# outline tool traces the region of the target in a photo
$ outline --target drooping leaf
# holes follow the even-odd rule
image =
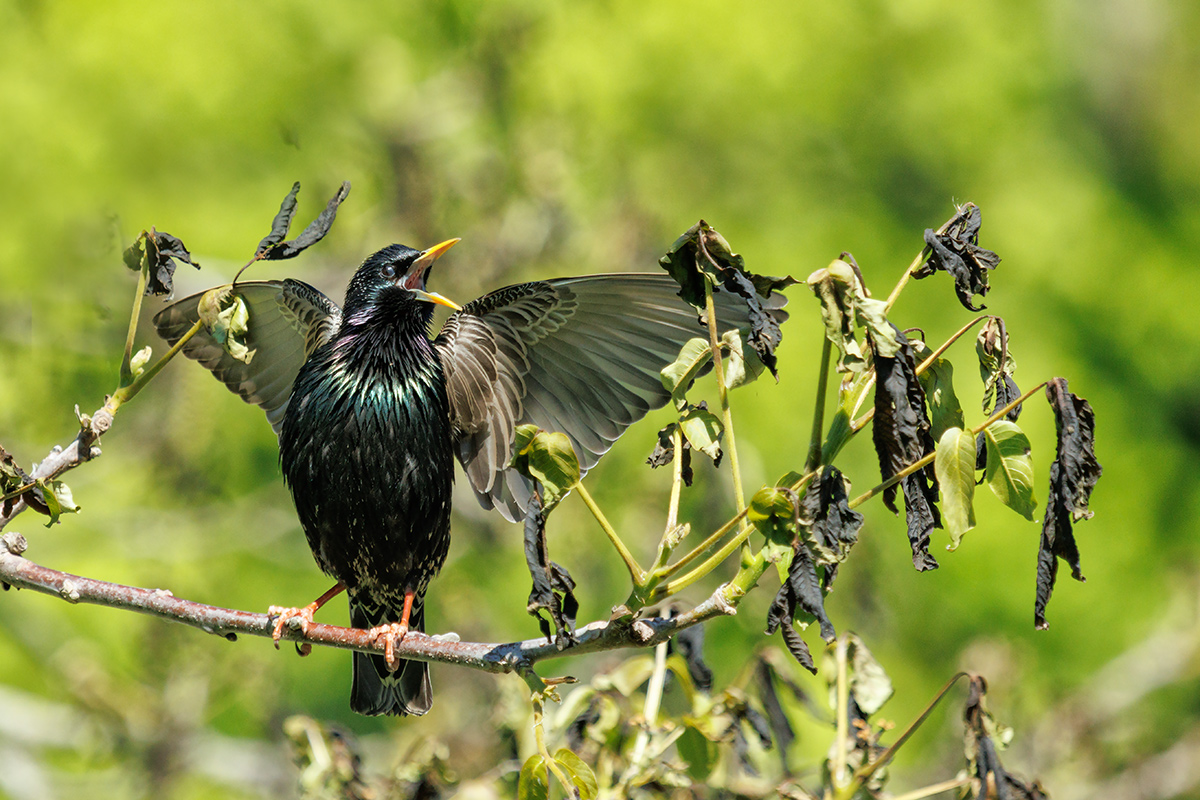
[[[975,463],[976,459],[975,438],[970,432],[957,428],[949,428],[938,441],[934,464],[941,490],[943,518],[952,541],[948,549],[953,550],[957,548],[964,534],[976,525],[973,504],[975,484]]]
[[[280,260],[294,257],[324,238],[334,223],[339,206],[346,198],[350,190],[350,182],[343,182],[324,210],[294,240],[280,241],[286,234],[295,211],[295,195],[298,191],[299,183],[295,184],[284,201],[272,224],[272,232],[259,243],[255,257],[264,260]]]
[[[279,210],[273,219],[270,233],[262,239],[256,249],[256,254],[262,253],[266,249],[283,241],[289,230],[298,205],[297,196],[300,189],[300,184],[297,180],[282,202]]]
[[[1037,505],[1033,488],[1033,463],[1030,455],[1031,446],[1027,436],[1013,423],[1006,420],[999,420],[987,428],[981,435],[986,438],[986,461],[985,478],[993,492],[1004,504],[1031,521]]]
[[[915,373],[916,366],[912,347],[902,332],[893,326],[894,333],[902,347],[892,359],[876,353],[875,414],[872,429],[872,437],[880,463],[882,480],[886,481],[934,450],[924,393]],[[928,552],[932,530],[942,524],[936,504],[938,492],[936,473],[932,464],[903,478],[899,485],[904,493],[908,533],[915,567],[920,571],[937,568],[937,562]],[[883,499],[886,506],[895,513],[896,484],[884,490]]]
[[[864,521],[862,514],[848,507],[848,482],[837,468],[827,465],[809,486],[801,503],[799,523],[811,540],[811,551],[816,562],[823,569],[822,590],[828,592],[836,575],[838,564],[846,558],[850,549],[856,542]]]
[[[979,361],[981,378],[984,382],[984,392],[982,402],[983,412],[995,412],[1020,396],[1020,392],[1012,378],[1016,368],[1016,363],[1009,348],[1009,339],[1004,321],[998,317],[990,317],[984,325],[976,339],[976,350]],[[1020,406],[1009,413],[1008,418],[1015,422],[1019,418]]]
[[[806,282],[820,301],[827,338],[839,349],[838,372],[861,372],[867,363],[856,335],[857,326],[865,328],[871,337],[876,354],[894,358],[901,344],[886,316],[886,303],[869,297],[856,271],[848,260],[836,259],[827,267],[811,274]]]
[[[931,438],[937,442],[949,428],[965,428],[965,418],[953,384],[953,366],[950,361],[939,356],[933,360],[928,368],[918,376],[927,400],[931,425]],[[913,342],[915,359],[922,364],[933,353],[923,342]]]
[[[567,748],[563,748],[554,753],[553,758],[568,776],[576,790],[579,800],[594,800],[598,794],[598,785],[596,777],[592,769],[576,754]]]
[[[985,698],[987,689],[986,682],[982,676],[970,675],[969,693],[964,712],[965,730],[965,753],[969,772],[978,780],[981,791],[980,797],[1001,800],[1046,800],[1046,796],[1037,780],[1028,784],[1005,770],[999,758],[998,750],[1006,747],[1012,737],[1012,730],[998,723],[987,709]]]
[[[663,368],[660,373],[663,386],[677,400],[683,397],[703,369],[711,362],[712,354],[709,341],[703,338],[697,337],[689,340],[685,343],[675,361]]]
[[[735,329],[729,329],[720,339],[723,355],[727,355],[727,359],[724,363],[724,374],[726,386],[731,389],[754,382],[762,373],[764,366],[756,351],[745,347],[739,332]]]
[[[515,431],[511,464],[520,474],[540,482],[543,492],[543,503],[547,514],[580,480],[580,470],[578,460],[568,437],[560,432],[546,432],[533,425],[520,425]]]
[[[1055,413],[1058,438],[1056,457],[1050,468],[1050,486],[1045,513],[1039,553],[1035,610],[1035,624],[1038,629],[1046,629],[1045,609],[1055,585],[1059,557],[1067,562],[1076,580],[1085,581],[1080,566],[1080,556],[1074,536],[1073,523],[1092,517],[1089,506],[1091,492],[1103,472],[1094,452],[1094,414],[1087,401],[1069,392],[1066,379],[1056,378],[1047,383],[1046,394]]]
[[[748,307],[750,326],[746,341],[766,367],[776,375],[776,362],[774,352],[781,340],[780,326],[787,316],[783,309],[785,299],[776,293],[797,281],[789,277],[778,278],[756,275],[746,270],[743,257],[733,252],[725,239],[705,221],[701,220],[680,236],[659,263],[681,286],[680,296],[704,315],[706,307],[705,283],[743,298]]]
[[[784,641],[789,650],[801,665],[815,673],[815,667],[807,647],[792,625],[798,621],[803,627],[813,620],[819,622],[822,638],[827,642],[835,638],[836,632],[824,609],[822,587],[812,556],[798,537],[788,573],[788,578],[781,587],[768,611],[766,633],[771,634],[778,630],[782,630]]]
[[[566,569],[549,559],[545,530],[545,514],[542,507],[540,491],[536,487],[531,496],[524,526],[525,554],[532,581],[532,587],[527,604],[527,612],[537,618],[543,634],[561,650],[575,641],[574,629],[579,605],[574,595],[575,583]],[[542,616],[542,610],[549,614],[549,621]]]
[[[213,339],[219,344],[233,357],[245,363],[250,363],[257,351],[247,348],[246,339],[249,328],[249,311],[244,299],[238,292],[234,285],[227,284],[207,291],[201,298],[198,304],[198,314]]]
[[[139,271],[146,265],[148,277],[144,292],[147,295],[162,296],[173,294],[173,276],[178,262],[187,263],[199,269],[201,264],[194,262],[190,253],[179,238],[164,232],[159,232],[152,228],[148,231],[143,231],[135,242],[124,251],[124,262],[131,270]]]
[[[1000,260],[998,255],[979,246],[978,235],[981,224],[981,210],[971,202],[956,208],[956,212],[947,225],[945,234],[939,234],[931,229],[926,230],[924,236],[929,256],[925,264],[913,272],[913,277],[919,279],[927,277],[940,270],[950,273],[955,282],[955,291],[962,305],[972,311],[980,311],[985,306],[975,307],[972,302],[974,295],[984,296],[989,292],[988,271],[995,268]]]
[[[679,420],[680,429],[691,448],[704,453],[719,466],[722,455],[720,441],[724,428],[722,421],[714,414],[708,411],[706,403],[702,402],[698,405],[689,405]]]
[[[675,450],[673,434],[678,428],[678,423],[673,422],[658,431],[658,443],[646,462],[653,468],[671,465],[675,457]],[[690,487],[693,480],[693,472],[691,466],[691,450],[690,445],[686,438],[683,438],[681,452],[681,477],[684,485]]]
[[[547,766],[544,757],[536,752],[525,761],[520,771],[518,779],[517,796],[518,800],[548,800],[549,794],[549,779]]]

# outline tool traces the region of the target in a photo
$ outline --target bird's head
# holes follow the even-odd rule
[[[369,256],[360,267],[349,284],[344,305],[344,312],[348,318],[358,314],[369,314],[386,306],[394,306],[396,311],[405,307],[422,309],[422,304],[440,304],[459,311],[460,306],[442,295],[425,290],[430,267],[437,259],[460,240],[455,237],[422,251],[399,244],[390,245]],[[430,312],[432,307],[424,306]]]

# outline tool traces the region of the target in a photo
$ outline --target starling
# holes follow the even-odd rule
[[[385,643],[386,655],[355,653],[351,708],[360,714],[426,714],[432,703],[427,663],[395,659],[390,650],[409,630],[424,631],[424,593],[447,556],[455,456],[481,504],[514,521],[522,518],[533,489],[509,464],[515,428],[527,422],[568,435],[585,474],[631,423],[670,400],[658,374],[691,338],[708,335],[693,309],[678,297],[679,286],[668,275],[614,274],[537,281],[501,288],[461,307],[425,288],[431,264],[459,240],[453,239],[421,252],[396,243],[368,257],[350,281],[342,309],[310,285],[295,280],[240,282],[233,287],[248,311],[247,361],[232,356],[205,326],[184,345],[184,354],[199,361],[245,401],[261,406],[279,437],[282,471],[318,566],[338,583],[308,607],[277,609],[276,641],[290,616],[306,626],[317,608],[344,589],[349,595],[352,626],[371,630]],[[173,345],[198,319],[199,295],[166,307],[154,320],[159,334]],[[717,317],[723,329],[749,327],[747,303],[717,288]],[[434,303],[456,309],[435,339],[428,338]]]

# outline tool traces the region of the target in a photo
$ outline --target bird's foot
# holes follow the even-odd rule
[[[268,612],[269,616],[278,616],[271,635],[277,650],[284,631],[295,620],[302,633],[307,634],[309,625],[313,623],[314,614],[320,606],[315,602],[301,608],[291,607],[270,606]]]
[[[399,659],[396,658],[394,650],[396,644],[403,641],[409,631],[408,623],[391,623],[374,627],[366,631],[377,645],[381,637],[383,638],[384,656],[389,671],[395,671],[399,665]]]

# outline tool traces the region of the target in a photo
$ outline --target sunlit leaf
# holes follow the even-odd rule
[[[516,428],[511,465],[524,475],[538,481],[543,487],[543,502],[547,513],[580,481],[580,469],[576,455],[568,437],[560,432],[548,432],[540,430],[535,425],[521,425]]]
[[[964,415],[953,385],[953,365],[948,359],[938,357],[918,376],[928,404],[931,429],[931,437],[937,442],[949,428],[965,428]],[[923,362],[933,353],[926,345],[913,343],[916,360]]]
[[[558,764],[567,774],[578,793],[580,800],[594,800],[598,793],[598,786],[596,777],[592,769],[576,754],[565,747],[555,752],[553,757]]]
[[[517,796],[518,800],[548,800],[549,794],[549,782],[547,765],[542,755],[535,753],[525,761],[520,771],[518,779]]]
[[[943,518],[951,538],[950,550],[956,549],[965,533],[975,526],[973,503],[975,484],[976,445],[974,435],[959,428],[949,428],[938,442],[934,464],[941,490]]]
[[[228,284],[210,290],[202,295],[197,307],[199,316],[214,340],[234,358],[245,363],[250,363],[257,351],[248,348],[246,341],[249,331],[249,314],[248,307],[243,297],[237,293],[236,287]]]
[[[1033,482],[1034,474],[1030,443],[1026,435],[1013,423],[1000,419],[983,432],[987,448],[987,459],[985,478],[992,490],[1001,501],[1018,513],[1032,521],[1037,502],[1034,496]]]
[[[688,389],[700,372],[711,360],[711,348],[708,340],[697,337],[689,340],[685,343],[675,361],[663,368],[660,373],[663,386],[673,397],[680,398]]]
[[[690,406],[681,418],[679,422],[682,433],[692,448],[704,453],[719,464],[722,455],[720,440],[724,427],[722,421],[702,404],[698,406]]]

